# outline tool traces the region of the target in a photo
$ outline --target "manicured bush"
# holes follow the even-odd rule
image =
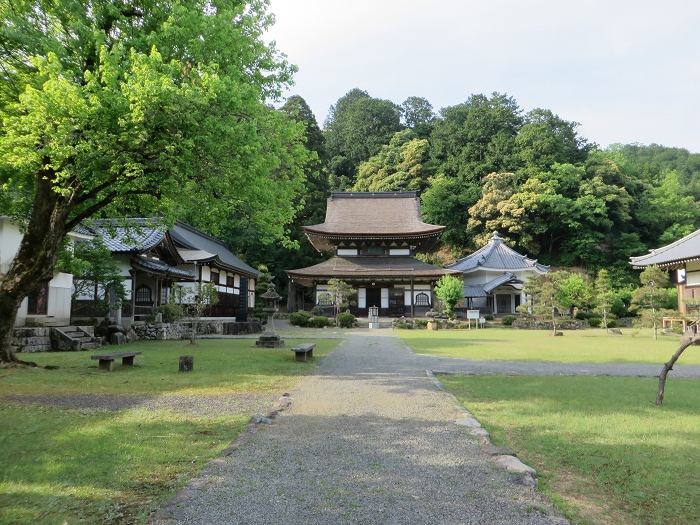
[[[608,319],[607,323],[607,327],[609,328],[613,328],[617,327],[617,323],[616,320],[612,319]]]
[[[494,316],[491,314],[486,314],[485,316],[484,314],[484,319],[488,321],[490,321],[494,320]]]
[[[289,320],[291,325],[303,327],[309,326],[309,322],[312,317],[308,312],[298,311],[299,312],[294,312],[289,315]]]
[[[516,316],[512,315],[507,315],[502,318],[502,324],[505,326],[511,326],[513,323],[517,318]]]
[[[598,317],[592,317],[588,319],[588,322],[591,327],[596,328],[600,327],[602,324],[602,318]]]
[[[415,327],[418,328],[426,328],[428,323],[428,320],[418,319],[417,318],[414,322]]]
[[[162,319],[164,323],[172,323],[177,321],[181,319],[184,315],[184,309],[182,305],[169,303],[160,306],[155,309],[155,313],[162,313]]]
[[[342,312],[337,315],[336,320],[339,326],[345,328],[353,328],[356,324],[356,318],[353,314],[348,311]]]
[[[308,326],[318,328],[322,328],[330,325],[328,317],[322,316],[315,316],[310,318],[308,322]]]
[[[311,314],[315,316],[322,316],[324,311],[323,307],[322,307],[318,305],[316,306],[314,306],[311,311]]]
[[[579,309],[575,315],[575,318],[579,320],[585,320],[589,319],[593,317],[597,317],[599,316],[594,313],[589,311],[580,310]]]

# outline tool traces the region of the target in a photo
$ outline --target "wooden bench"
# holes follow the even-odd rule
[[[98,369],[106,371],[112,371],[112,364],[115,359],[121,358],[123,366],[134,366],[134,359],[136,355],[141,355],[143,352],[117,352],[109,354],[92,355],[90,359],[98,360]]]
[[[313,358],[313,351],[315,347],[315,344],[303,343],[290,348],[291,351],[295,352],[295,357],[296,361],[302,362],[306,362],[308,358]]]

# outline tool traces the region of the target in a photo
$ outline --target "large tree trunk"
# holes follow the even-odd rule
[[[670,372],[677,361],[687,347],[696,344],[700,344],[700,335],[695,333],[688,333],[681,338],[681,344],[670,360],[666,363],[665,363],[659,376],[659,384],[656,399],[656,405],[661,405],[663,402],[665,387],[668,373]]]
[[[37,187],[31,213],[31,217],[17,253],[7,273],[0,282],[0,362],[19,362],[10,345],[18,310],[24,298],[38,288],[40,284],[52,278],[61,247],[66,234],[65,225],[69,210],[66,200],[52,190],[50,176],[40,176],[37,180]]]

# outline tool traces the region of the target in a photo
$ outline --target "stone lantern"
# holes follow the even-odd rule
[[[265,293],[260,296],[261,299],[265,299],[268,303],[267,307],[262,309],[268,316],[266,331],[260,336],[256,342],[256,347],[274,348],[284,346],[284,342],[275,331],[274,322],[274,317],[278,310],[278,302],[282,297],[276,291],[274,283],[270,282]]]

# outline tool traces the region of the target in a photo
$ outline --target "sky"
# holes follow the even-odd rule
[[[308,102],[321,126],[331,104],[352,88],[359,87],[375,97],[386,98],[398,103],[413,95],[426,97],[436,110],[465,101],[473,93],[505,92],[514,97],[525,111],[541,106],[552,110],[561,117],[581,123],[580,134],[603,147],[613,143],[652,143],[682,147],[700,153],[700,2],[672,0],[557,0],[271,0],[270,11],[276,15],[276,24],[267,35],[299,70],[289,94],[299,94]]]

